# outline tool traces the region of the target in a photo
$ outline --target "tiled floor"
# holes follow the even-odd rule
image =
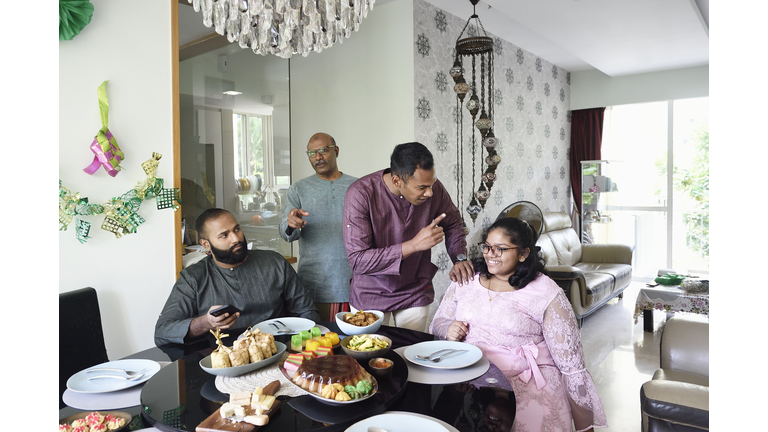
[[[643,332],[643,320],[642,315],[635,325],[633,315],[635,301],[640,288],[645,284],[640,282],[633,282],[624,292],[623,300],[614,299],[585,319],[581,332],[587,367],[594,380],[606,413],[609,427],[599,431],[622,432],[636,432],[641,429],[639,392],[641,385],[650,378],[659,366],[659,347],[661,332],[665,322],[665,315],[659,312],[654,313],[654,333]]]

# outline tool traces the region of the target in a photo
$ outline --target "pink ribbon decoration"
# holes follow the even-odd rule
[[[528,363],[528,368],[521,373],[519,377],[523,382],[528,383],[531,377],[533,376],[536,383],[537,389],[541,390],[546,385],[546,381],[541,373],[541,372],[536,361],[539,353],[538,346],[530,342],[528,344],[515,347],[515,354],[521,357],[525,357]]]
[[[114,137],[111,132],[107,129],[105,133],[99,132],[90,146],[91,150],[95,155],[91,164],[83,170],[87,173],[91,175],[97,171],[102,165],[110,176],[115,177],[121,168],[119,164],[122,160],[124,155],[120,150]],[[99,139],[103,137],[101,141]]]
[[[545,346],[540,347],[530,341],[528,344],[512,348],[503,346],[488,346],[482,347],[483,354],[501,370],[519,378],[527,384],[533,376],[539,390],[547,384],[539,368],[539,363],[544,364],[550,364],[552,360]]]

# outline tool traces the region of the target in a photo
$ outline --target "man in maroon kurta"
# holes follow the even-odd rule
[[[390,168],[372,173],[354,182],[346,192],[343,221],[343,237],[352,272],[350,288],[350,306],[357,310],[379,310],[387,313],[385,323],[392,317],[396,326],[426,331],[430,305],[434,299],[432,280],[438,269],[431,261],[431,248],[445,239],[445,245],[454,265],[450,271],[451,280],[468,282],[473,274],[472,264],[466,260],[466,241],[460,214],[443,185],[436,178],[433,158],[428,149],[418,142],[398,145],[391,156]]]

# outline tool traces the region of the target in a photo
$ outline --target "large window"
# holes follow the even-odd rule
[[[671,268],[681,272],[709,273],[708,224],[709,218],[708,97],[663,102],[617,106],[606,108],[602,152],[602,158],[611,161],[612,177],[620,193],[603,194],[613,222],[602,228],[606,242],[616,241],[635,245],[635,276],[641,278],[654,278],[659,269]]]
[[[240,178],[251,176],[258,176],[263,179],[265,176],[265,166],[270,159],[265,158],[265,141],[271,138],[270,134],[265,134],[265,124],[271,120],[270,116],[253,115],[236,113],[233,117],[234,122],[233,126],[235,146],[235,177]]]

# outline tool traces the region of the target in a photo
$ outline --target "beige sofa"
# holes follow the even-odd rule
[[[578,234],[571,226],[571,219],[566,213],[556,212],[545,212],[544,217],[544,230],[537,242],[550,277],[556,281],[564,290],[572,305],[581,327],[584,318],[614,297],[622,297],[623,290],[630,284],[632,277],[632,262],[633,248],[627,245],[611,244],[581,244]]]
[[[660,432],[709,431],[709,323],[703,317],[676,315],[666,322],[662,335],[660,347],[660,368],[654,373],[652,380],[643,384],[640,391],[642,423],[642,432]]]

